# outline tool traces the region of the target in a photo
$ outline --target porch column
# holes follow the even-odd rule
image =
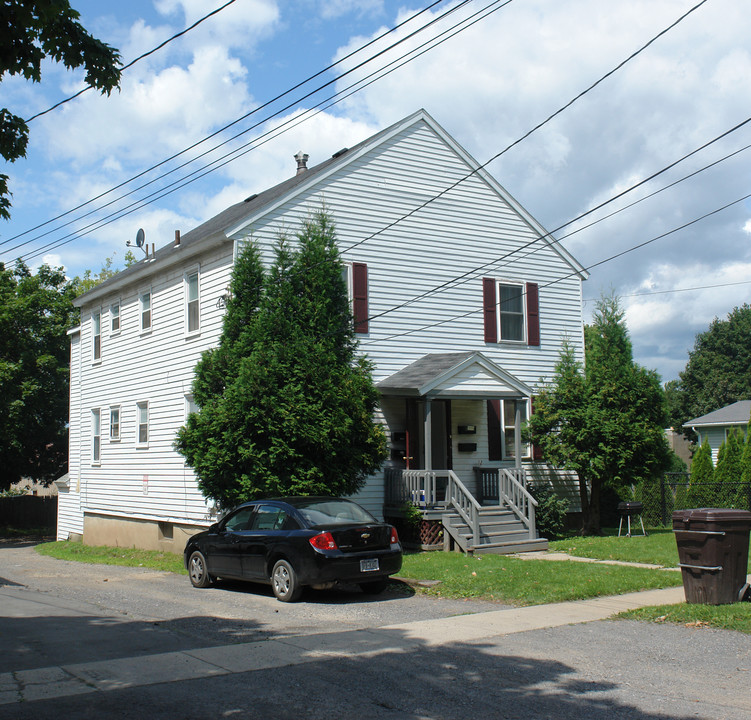
[[[514,440],[515,469],[521,469],[521,449],[522,445],[521,440],[521,414],[520,403],[517,399],[515,402],[515,417]]]
[[[424,443],[425,465],[425,470],[432,470],[432,404],[430,399],[426,398],[424,404]]]

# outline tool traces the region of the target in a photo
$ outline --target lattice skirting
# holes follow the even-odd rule
[[[420,523],[419,530],[419,542],[423,549],[432,548],[436,546],[442,546],[443,542],[443,527],[441,522],[437,520],[427,520],[423,519]]]

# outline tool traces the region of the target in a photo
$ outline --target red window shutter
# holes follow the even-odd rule
[[[361,334],[368,333],[368,292],[367,265],[364,263],[352,263],[353,304],[355,332]]]
[[[501,401],[498,399],[487,400],[488,459],[491,461],[498,461],[502,459],[501,428]]]
[[[497,343],[496,297],[496,283],[494,278],[483,278],[483,306],[484,328],[484,341],[490,343]]]
[[[539,289],[537,283],[526,283],[527,324],[527,344],[531,346],[540,346],[539,306]]]
[[[538,446],[532,444],[531,453],[533,461],[543,461],[542,450]],[[534,402],[535,398],[531,396],[530,401],[530,415],[534,413]]]

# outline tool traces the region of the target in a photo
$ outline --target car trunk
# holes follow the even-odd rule
[[[386,549],[390,547],[391,529],[389,525],[359,525],[333,529],[330,531],[340,550],[345,553],[371,550]]]

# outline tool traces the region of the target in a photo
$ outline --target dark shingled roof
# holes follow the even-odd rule
[[[719,425],[742,425],[748,423],[751,410],[751,400],[745,400],[737,402],[684,423],[684,427]]]
[[[391,389],[409,391],[416,391],[476,353],[470,351],[461,353],[429,354],[419,359],[378,383],[378,389]]]

